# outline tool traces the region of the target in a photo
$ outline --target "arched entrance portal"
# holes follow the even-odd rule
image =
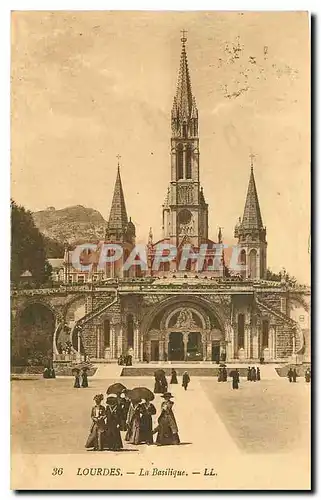
[[[196,297],[182,297],[180,301],[178,298],[167,300],[162,308],[160,304],[148,321],[143,337],[144,341],[143,348],[144,359],[151,361],[174,361],[178,362],[187,361],[212,361],[212,341],[218,341],[218,356],[220,357],[223,347],[225,346],[224,321],[222,312],[219,308]]]
[[[11,350],[12,364],[18,366],[24,366],[28,364],[44,366],[51,363],[53,355],[53,338],[55,327],[55,318],[53,312],[46,305],[38,303],[34,303],[27,306],[22,312],[19,319],[18,324],[12,339],[12,348]]]
[[[183,334],[180,332],[172,332],[169,334],[168,353],[168,357],[169,361],[184,361],[184,349]]]

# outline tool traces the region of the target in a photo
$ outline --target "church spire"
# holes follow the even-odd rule
[[[124,195],[122,185],[120,171],[120,166],[119,162],[120,156],[117,156],[118,160],[117,173],[112,202],[109,219],[108,226],[108,230],[109,234],[118,235],[125,232],[127,230],[128,222],[128,218],[126,208]]]
[[[182,45],[177,87],[176,90],[176,94],[173,101],[172,114],[172,127],[173,135],[177,137],[193,137],[197,136],[198,130],[198,112],[195,99],[192,93],[191,84],[186,49],[186,44],[187,40],[186,35],[187,31],[183,30],[181,39]]]
[[[253,155],[251,155],[251,169],[249,182],[243,217],[241,225],[242,225],[243,229],[255,229],[259,230],[263,229],[263,225],[260,208],[256,186],[254,175],[253,160]]]

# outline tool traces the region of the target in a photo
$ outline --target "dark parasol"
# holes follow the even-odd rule
[[[165,376],[165,371],[162,369],[157,369],[154,373],[154,374],[156,377]]]
[[[116,394],[118,395],[122,393],[122,392],[127,390],[125,386],[123,384],[119,383],[115,383],[110,386],[109,386],[107,390],[107,394]]]
[[[137,401],[143,399],[147,400],[145,401],[150,401],[154,400],[155,397],[152,391],[145,387],[137,387],[127,392],[128,397],[132,400],[136,400]]]

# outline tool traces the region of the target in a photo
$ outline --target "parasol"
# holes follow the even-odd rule
[[[165,376],[165,371],[162,369],[157,369],[154,373],[155,376]]]
[[[115,383],[110,386],[109,386],[107,390],[107,394],[117,394],[117,395],[123,392],[126,388],[123,384],[119,383]]]
[[[79,368],[74,367],[73,369],[72,367],[72,374],[79,374],[80,371]]]
[[[232,370],[229,374],[230,377],[232,377],[236,376],[237,373],[236,370]]]
[[[131,400],[139,400],[144,399],[147,401],[152,401],[155,397],[152,391],[145,387],[137,387],[129,391],[128,396]]]

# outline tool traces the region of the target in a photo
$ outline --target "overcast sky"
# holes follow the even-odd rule
[[[145,241],[152,225],[155,240],[161,237],[161,208],[170,178],[170,113],[176,86],[181,47],[180,29],[188,30],[187,50],[193,91],[199,110],[200,154],[200,174],[206,200],[209,205],[209,234],[215,241],[219,225],[223,227],[224,241],[233,242],[234,225],[243,212],[250,171],[249,153],[255,153],[255,175],[263,220],[267,228],[268,266],[277,272],[283,265],[303,282],[309,281],[310,183],[309,35],[308,16],[304,13],[181,13],[167,12],[157,13],[63,12],[14,12],[12,18],[12,198],[34,211],[53,206],[58,209],[78,204],[97,209],[108,219],[117,166],[116,154],[121,154],[121,172],[128,214],[136,225],[138,241]]]

